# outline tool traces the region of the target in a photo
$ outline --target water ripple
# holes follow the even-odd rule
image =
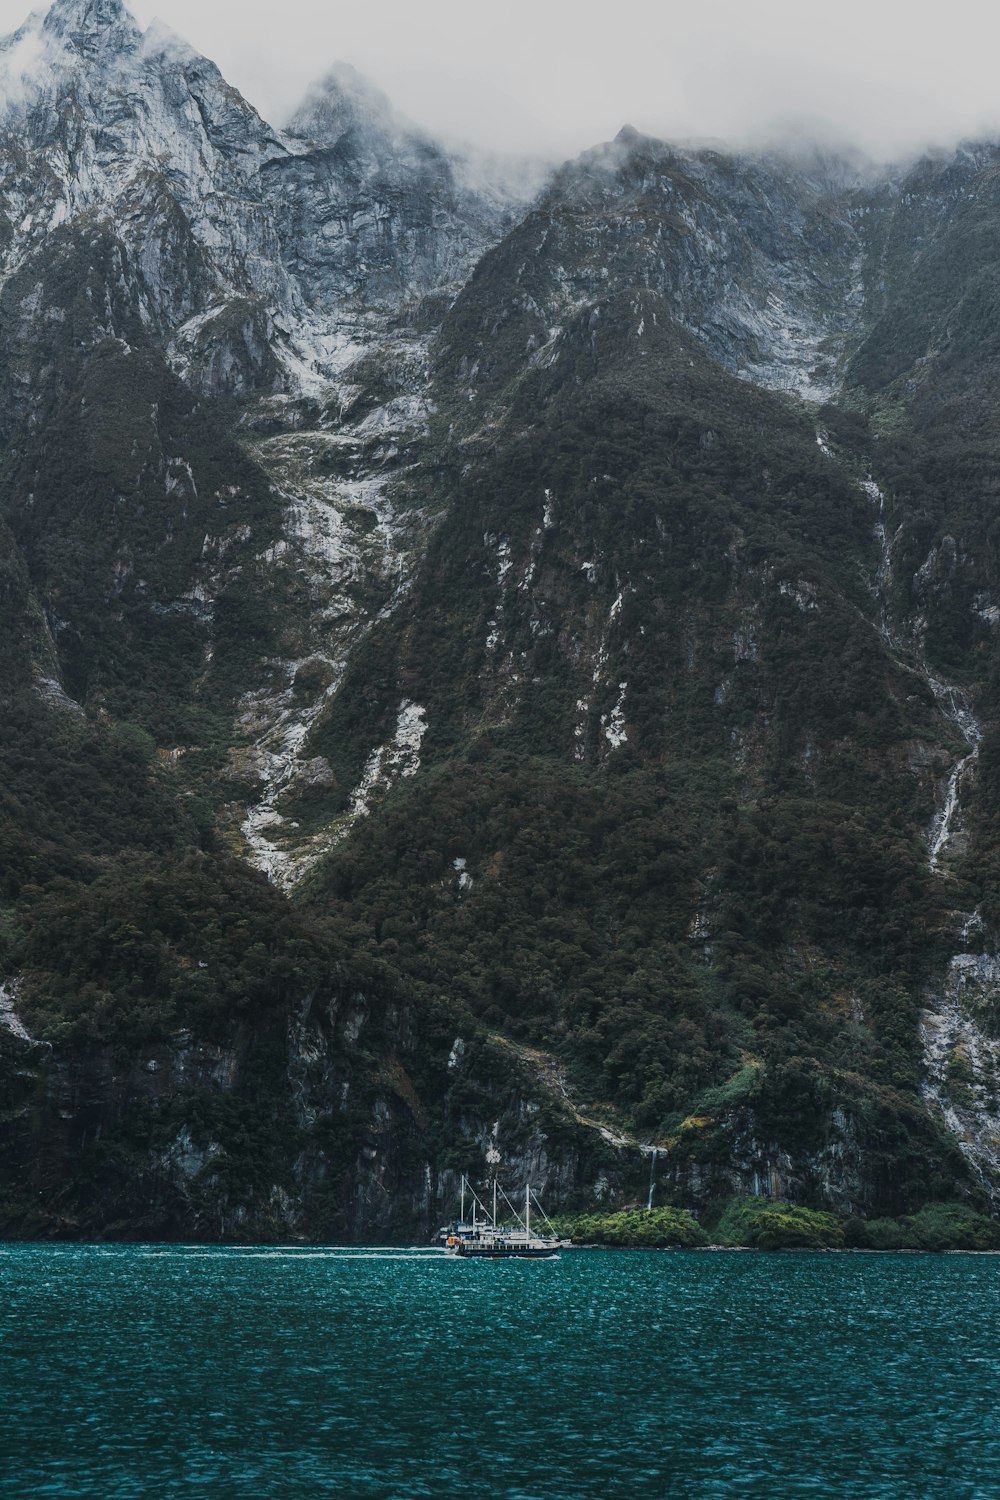
[[[743,1496],[771,1500],[993,1500],[1000,1491],[1000,1432],[995,1405],[1000,1327],[1000,1261],[972,1256],[800,1255],[781,1256],[579,1252],[548,1263],[463,1263],[424,1249],[225,1248],[145,1246],[6,1246],[0,1254],[0,1495],[84,1500],[284,1500],[331,1496],[407,1500],[454,1491],[510,1500],[733,1500]]]

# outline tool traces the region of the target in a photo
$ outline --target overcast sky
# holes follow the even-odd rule
[[[132,0],[131,9],[144,25],[156,15],[214,60],[267,118],[279,125],[314,79],[336,60],[348,60],[385,89],[400,109],[433,130],[507,149],[569,154],[614,135],[624,122],[669,138],[704,136],[735,140],[781,128],[840,132],[881,157],[927,143],[1000,132],[1000,7],[977,0],[909,0],[602,0],[505,0],[487,5],[475,0]],[[32,6],[22,0],[0,0],[0,30],[14,30]]]

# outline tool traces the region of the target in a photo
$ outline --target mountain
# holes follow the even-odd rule
[[[450,158],[441,146],[397,115],[388,100],[350,67],[341,63],[315,87],[289,122],[290,135],[310,148],[273,166],[270,172],[287,258],[314,306],[353,298],[362,306],[393,306],[462,284],[486,247],[497,239],[511,204],[484,178],[477,191],[463,185],[465,162]]]
[[[731,1194],[767,1194],[869,1220],[959,1198],[990,1209],[998,1191],[997,628],[995,354],[999,148],[986,142],[886,170],[827,152],[735,154],[670,146],[629,129],[525,189],[517,164],[476,160],[434,141],[344,65],[318,82],[284,130],[269,127],[209,63],[157,25],[143,33],[117,0],[59,0],[0,46],[0,685],[4,706],[0,811],[0,1069],[4,1085],[0,1220],[8,1234],[409,1237],[441,1222],[461,1171],[529,1176],[567,1208],[657,1197],[712,1217]]]

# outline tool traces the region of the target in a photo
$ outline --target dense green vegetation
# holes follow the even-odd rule
[[[845,1243],[851,1247],[885,1250],[921,1250],[930,1251],[963,1250],[992,1251],[1000,1250],[1000,1226],[995,1220],[973,1210],[967,1204],[939,1203],[925,1206],[915,1214],[897,1219],[875,1219],[864,1222],[849,1219],[845,1226]]]
[[[775,1200],[756,1198],[734,1198],[727,1203],[714,1229],[713,1238],[723,1245],[742,1246],[763,1250],[840,1248],[844,1243],[844,1228],[835,1215]]]
[[[570,1236],[575,1244],[607,1246],[621,1248],[698,1248],[709,1244],[708,1237],[695,1218],[688,1211],[668,1208],[649,1210],[626,1210],[615,1212],[560,1217],[553,1222],[555,1230],[563,1237]]]
[[[281,812],[304,836],[345,815],[373,750],[391,739],[402,701],[425,711],[419,774],[398,779],[288,899],[247,867],[238,828],[256,785],[234,725],[256,693],[288,678],[293,706],[316,702],[336,674],[302,647],[309,587],[275,548],[283,502],[242,440],[233,392],[197,397],[168,368],[159,334],[140,314],[141,276],[109,229],[66,228],[0,292],[0,977],[19,975],[18,1014],[34,1040],[0,1029],[7,1151],[0,1181],[0,1220],[14,1230],[72,1233],[107,1225],[204,1234],[408,1232],[431,1223],[457,1172],[483,1173],[493,1138],[514,1161],[550,1161],[565,1204],[591,1204],[599,1173],[616,1204],[642,1193],[649,1157],[611,1147],[594,1122],[656,1148],[679,1207],[587,1214],[572,1231],[605,1244],[700,1244],[709,1236],[741,1246],[988,1247],[987,1193],[926,1103],[920,1017],[960,940],[993,952],[1000,916],[1000,693],[994,636],[1000,597],[991,193],[976,200],[917,262],[905,253],[906,224],[880,224],[886,271],[841,404],[818,409],[733,377],[676,321],[670,288],[650,267],[686,264],[688,229],[663,198],[703,188],[641,142],[616,180],[559,181],[549,202],[489,255],[446,316],[436,348],[431,431],[408,451],[394,501],[430,521],[406,596],[364,578],[378,623],[357,645],[305,748],[324,775],[282,793]],[[975,776],[961,787],[967,826],[942,876],[927,869],[927,828],[964,740],[934,699],[930,669],[965,691],[987,727]],[[286,414],[290,432],[359,415],[397,390],[372,354],[341,413],[304,402]],[[775,1180],[797,1202],[730,1196],[734,1181]],[[884,489],[885,569],[869,472]],[[356,460],[334,447],[329,473]]]
[[[707,1215],[702,1223],[686,1210],[674,1208],[633,1209],[558,1216],[552,1223],[558,1235],[571,1237],[574,1244],[626,1248],[668,1248],[697,1249],[712,1245],[769,1251],[797,1249],[842,1249],[948,1251],[995,1251],[1000,1249],[1000,1224],[962,1203],[940,1203],[927,1205],[914,1214],[897,1219],[846,1218],[769,1198],[732,1197]]]
[[[646,293],[643,362],[634,359],[634,311],[622,298],[603,301],[598,331],[569,329],[558,364],[511,371],[500,351],[488,437],[443,393],[442,428],[474,427],[457,455],[442,441],[434,493],[451,486],[449,524],[434,535],[410,611],[370,638],[312,743],[352,786],[370,746],[386,736],[401,696],[427,706],[420,781],[399,788],[359,837],[342,846],[302,893],[305,910],[329,915],[411,978],[420,993],[456,995],[483,1022],[562,1057],[580,1096],[621,1110],[635,1130],[669,1143],[690,1116],[704,1123],[676,1139],[680,1159],[712,1162],[748,1119],[815,1160],[839,1134],[829,1121],[840,1100],[868,1156],[879,1202],[899,1210],[922,1201],[965,1172],[919,1106],[921,992],[947,949],[947,906],[957,898],[928,875],[923,834],[935,805],[933,778],[905,770],[914,743],[927,743],[928,765],[947,736],[928,688],[879,639],[864,578],[876,569],[871,502],[850,475],[863,472],[872,435],[862,417],[822,414],[844,463],[832,464],[815,443],[815,419],[724,374]],[[624,743],[613,747],[604,730],[624,682]],[[454,861],[463,860],[472,886],[458,887]],[[734,1076],[749,1080],[737,1099],[725,1093]],[[466,295],[492,305],[479,279]]]

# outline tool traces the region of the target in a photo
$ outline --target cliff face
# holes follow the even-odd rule
[[[1,46],[0,183],[0,678],[5,714],[0,821],[0,1057],[4,1086],[0,1214],[8,1233],[410,1236],[445,1218],[461,1172],[533,1178],[553,1203],[657,1195],[700,1208],[730,1191],[769,1193],[866,1214],[997,1192],[996,634],[1000,611],[995,505],[996,148],[985,144],[880,175],[853,161],[680,151],[632,131],[562,167],[527,202],[511,165],[460,160],[409,123],[350,69],[329,73],[282,133],[268,126],[208,62],[160,29],[142,33],[116,0],[61,0]]]

